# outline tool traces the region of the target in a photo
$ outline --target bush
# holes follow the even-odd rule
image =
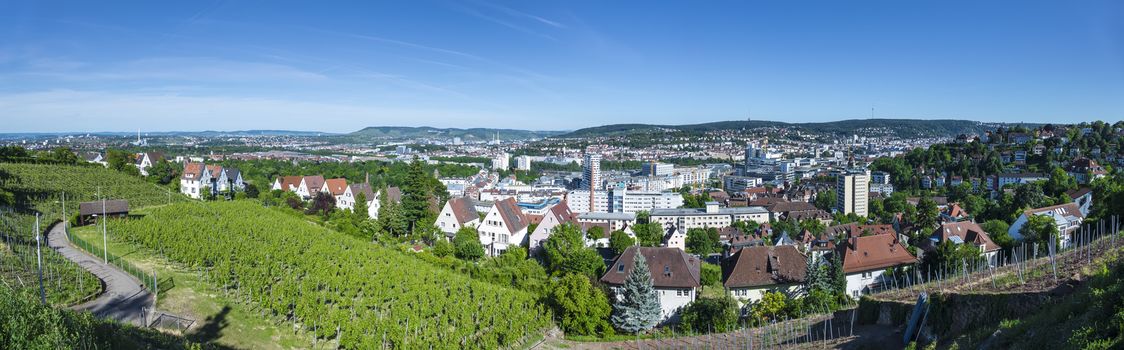
[[[720,266],[708,263],[703,263],[702,266],[700,279],[703,286],[712,286],[718,284],[721,280],[721,276],[722,272]]]
[[[682,325],[688,329],[697,332],[726,332],[735,329],[738,324],[738,313],[737,303],[727,293],[718,298],[699,298],[686,306],[682,313]]]

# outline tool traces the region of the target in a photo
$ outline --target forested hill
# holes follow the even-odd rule
[[[367,128],[345,135],[349,137],[380,139],[402,139],[435,138],[445,139],[459,137],[467,142],[472,141],[491,140],[495,137],[504,140],[542,138],[565,133],[561,131],[538,131],[507,129],[479,128],[460,129],[456,128],[412,127],[376,126]]]
[[[832,134],[840,136],[848,136],[854,134],[896,134],[905,137],[953,137],[960,134],[981,134],[986,131],[994,129],[1004,124],[998,123],[988,123],[966,120],[926,120],[904,119],[856,119],[829,122],[807,123],[791,123],[772,121],[728,121],[683,125],[616,124],[580,129],[573,132],[557,136],[561,138],[576,138],[598,136],[622,136],[647,133],[672,131],[694,133],[701,133],[717,130],[727,130],[750,129],[768,127],[780,127],[797,128],[812,133]]]

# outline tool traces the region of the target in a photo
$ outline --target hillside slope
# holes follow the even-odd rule
[[[125,240],[165,254],[167,258],[194,268],[204,268],[206,279],[217,287],[224,288],[280,317],[287,318],[324,339],[337,339],[344,348],[425,348],[505,348],[523,344],[549,326],[552,318],[530,293],[478,281],[434,266],[399,252],[329,230],[283,212],[263,207],[256,201],[231,202],[183,203],[151,209],[144,218],[111,222],[110,231]]]
[[[479,141],[492,140],[495,136],[502,140],[507,140],[541,138],[561,134],[561,131],[536,131],[509,129],[475,128],[464,129],[454,128],[377,126],[369,127],[343,136],[350,138],[385,139],[399,139],[432,138],[450,139],[458,136],[464,141]]]
[[[568,133],[556,136],[560,138],[572,138],[606,136],[619,136],[655,132],[672,131],[694,133],[700,133],[717,130],[731,130],[776,127],[795,128],[809,132],[847,136],[877,131],[884,134],[914,135],[924,137],[953,137],[959,134],[981,134],[985,131],[993,129],[1000,124],[963,120],[925,120],[903,119],[857,119],[828,122],[808,123],[791,123],[759,120],[753,121],[728,121],[683,125],[615,124],[581,129]]]

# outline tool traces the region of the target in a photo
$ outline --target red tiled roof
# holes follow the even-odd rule
[[[458,223],[463,224],[470,221],[479,219],[479,215],[475,208],[475,206],[471,199],[466,197],[454,198],[449,200],[448,203]]]
[[[331,179],[325,180],[325,187],[327,187],[329,192],[334,196],[338,196],[344,194],[348,186],[346,179],[342,178]]]
[[[838,247],[837,251],[842,254],[843,268],[846,273],[851,273],[881,269],[916,262],[917,260],[898,240],[896,235],[871,235],[873,236],[853,237]]]
[[[700,279],[701,261],[677,248],[657,247],[641,247],[633,246],[626,249],[610,266],[609,270],[599,279],[606,284],[621,285],[631,272],[637,252],[643,254],[651,274],[654,286],[661,288],[691,288],[700,286]]]
[[[728,260],[723,269],[723,286],[730,288],[748,287],[801,282],[804,282],[807,265],[807,258],[791,245],[781,246],[757,246],[741,248]]]
[[[529,225],[529,221],[518,207],[515,199],[510,197],[494,203],[494,208],[499,211],[500,216],[505,223],[505,227],[513,234]]]
[[[932,236],[938,238],[939,243],[948,240],[950,236],[956,236],[965,242],[984,246],[984,251],[989,252],[1001,249],[1000,247],[990,239],[989,234],[982,229],[977,223],[970,221],[962,221],[960,222],[942,224],[941,227],[935,230]]]

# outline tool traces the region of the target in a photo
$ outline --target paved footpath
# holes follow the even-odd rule
[[[54,224],[48,234],[48,246],[92,273],[103,282],[104,291],[95,299],[70,308],[75,310],[92,312],[97,317],[110,319],[139,326],[144,326],[145,319],[143,315],[143,310],[152,310],[154,299],[151,293],[141,286],[141,282],[132,276],[110,264],[103,264],[103,257],[95,257],[71,244],[64,233],[62,223]]]

